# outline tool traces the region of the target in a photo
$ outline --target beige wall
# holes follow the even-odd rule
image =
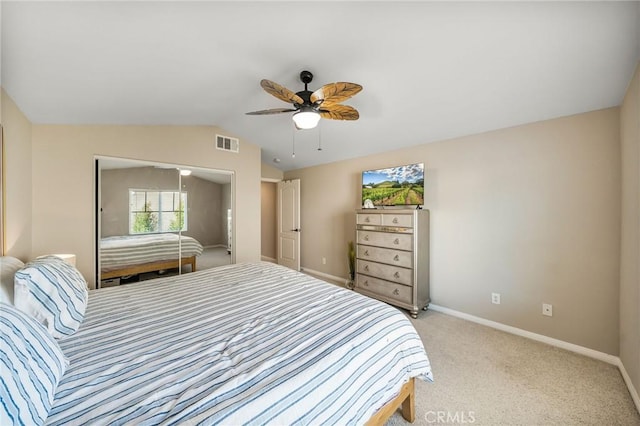
[[[214,144],[215,134],[223,131],[215,127],[197,126],[93,126],[35,125],[32,132],[33,148],[33,256],[60,251],[77,253],[77,266],[91,284],[95,286],[94,219],[94,156],[99,155],[137,159],[174,164],[235,171],[235,254],[237,262],[260,260],[260,183],[261,173],[260,148],[243,140],[239,154],[216,150]]]
[[[360,203],[361,170],[419,162],[425,162],[425,208],[431,209],[431,298],[435,304],[608,353],[618,354],[618,328],[620,228],[620,171],[619,109],[613,108],[579,115],[525,125],[331,164],[286,172],[285,179],[301,178],[301,257],[303,267],[347,278],[347,242],[354,239],[354,211]],[[542,303],[551,303],[554,309],[554,317],[541,316]],[[501,293],[502,305],[491,305],[491,292]],[[327,257],[327,264],[322,266],[321,257]]]
[[[620,357],[631,380],[636,390],[640,392],[640,62],[636,68],[635,75],[627,91],[621,110],[622,178],[622,229],[620,277]]]
[[[262,163],[261,208],[262,208],[261,219],[261,256],[267,260],[277,259],[277,224],[276,220],[277,186],[276,182],[283,180],[284,174],[282,171],[266,163]]]
[[[208,181],[192,175],[192,176],[182,176],[182,187],[183,191],[187,191],[188,215],[188,229],[183,234],[197,239],[204,247],[222,245],[226,246],[226,213],[224,206],[230,204],[223,199],[223,185]]]
[[[24,261],[29,260],[32,248],[32,151],[31,139],[32,135],[32,125],[4,90],[1,90],[1,121],[3,128],[4,156],[4,176],[5,180],[4,197],[4,249],[5,255],[16,257]]]
[[[283,172],[280,170],[266,163],[261,163],[261,176],[263,180],[272,181],[279,181],[283,179]]]
[[[277,183],[269,182],[262,182],[261,187],[261,256],[271,259],[277,259],[277,250],[276,246],[277,242],[277,224],[276,217],[277,213],[276,209],[277,199]]]

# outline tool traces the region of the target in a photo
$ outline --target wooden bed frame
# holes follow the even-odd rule
[[[101,271],[100,280],[102,280],[119,277],[130,275],[136,275],[142,273],[156,271],[166,269],[179,268],[179,261],[177,259],[173,259],[130,266],[118,269],[106,271]],[[181,258],[180,263],[183,265],[191,265],[191,272],[196,272],[196,256]]]
[[[415,378],[411,378],[408,382],[403,385],[398,396],[385,405],[376,413],[372,416],[366,424],[366,426],[383,425],[397,410],[400,406],[402,409],[402,417],[408,422],[413,423],[415,419]]]

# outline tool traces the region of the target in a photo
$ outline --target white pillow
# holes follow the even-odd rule
[[[24,263],[20,260],[14,257],[4,256],[0,258],[0,302],[1,302],[13,305],[14,301],[14,276],[15,272],[24,266]]]
[[[44,256],[27,263],[24,267],[15,273],[15,286],[14,303],[15,307],[32,316],[39,322],[57,339],[75,333],[83,321],[88,297],[87,284],[80,272],[72,265],[55,256]]]
[[[5,425],[17,424],[38,425],[44,424],[53,402],[57,386],[67,367],[68,363],[56,341],[43,327],[32,318],[10,305],[0,303],[0,345],[2,352],[0,363],[0,424]]]

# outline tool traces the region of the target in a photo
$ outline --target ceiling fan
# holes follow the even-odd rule
[[[340,82],[327,84],[312,92],[308,90],[308,84],[313,80],[313,74],[307,70],[300,72],[300,79],[305,86],[304,90],[296,93],[272,81],[264,79],[259,83],[266,92],[285,102],[293,103],[293,108],[279,108],[248,112],[247,115],[264,115],[293,112],[293,120],[297,129],[310,129],[316,127],[321,117],[326,119],[343,120],[356,120],[360,117],[358,111],[352,107],[340,103],[350,98],[362,90],[362,86],[354,83]]]

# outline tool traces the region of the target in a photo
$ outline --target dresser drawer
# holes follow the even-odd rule
[[[357,230],[357,243],[360,244],[376,246],[411,251],[413,248],[413,234],[404,234],[380,232],[364,230]]]
[[[413,283],[413,270],[405,268],[388,265],[359,259],[357,259],[357,272],[363,274],[378,277],[387,280],[411,286]]]
[[[386,226],[413,227],[413,216],[406,214],[385,214],[382,218],[382,225]]]
[[[407,268],[413,268],[413,253],[408,251],[404,251],[392,249],[369,246],[359,244],[357,247],[357,257],[361,259],[385,263],[390,265],[399,266]]]
[[[357,224],[368,225],[381,225],[382,223],[381,215],[379,214],[375,214],[371,213],[373,214],[357,214]]]
[[[356,289],[361,289],[365,291],[373,293],[408,304],[413,303],[412,298],[412,288],[404,285],[368,276],[357,274],[356,279]]]

